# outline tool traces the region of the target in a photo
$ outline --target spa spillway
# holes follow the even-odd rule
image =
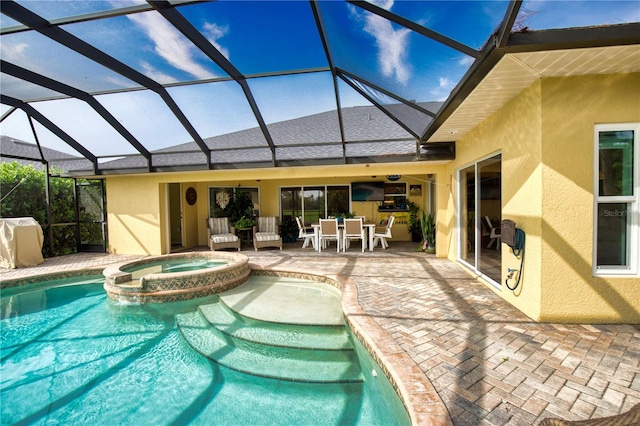
[[[222,292],[241,285],[248,279],[250,272],[247,256],[237,253],[213,251],[211,252],[197,252],[148,257],[134,262],[128,262],[110,266],[104,270],[105,282],[104,287],[109,298],[117,302],[142,304],[147,303],[166,303],[202,297]]]

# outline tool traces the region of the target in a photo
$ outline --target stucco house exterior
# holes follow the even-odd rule
[[[433,211],[437,218],[437,255],[458,262],[503,297],[536,321],[599,323],[640,321],[640,277],[638,273],[638,243],[637,176],[634,204],[625,215],[629,223],[624,241],[628,244],[627,269],[612,271],[594,266],[598,211],[594,201],[599,182],[597,169],[598,133],[609,129],[632,130],[634,137],[634,174],[638,173],[637,138],[640,119],[640,73],[538,78],[457,141],[454,161],[296,167],[114,176],[107,177],[109,216],[109,239],[111,251],[119,253],[162,254],[170,251],[168,227],[168,186],[180,182],[181,200],[188,187],[196,188],[199,200],[193,205],[183,202],[185,248],[206,245],[206,219],[209,214],[208,187],[259,187],[261,216],[280,216],[280,188],[296,185],[338,185],[397,174],[409,185],[422,185],[422,197],[409,197],[427,210],[430,190],[436,196]],[[469,195],[468,183],[477,169],[481,180],[483,162],[488,162],[492,172],[499,175],[501,188],[498,214],[491,210],[491,216],[513,220],[526,234],[526,253],[519,286],[514,292],[504,287],[509,268],[520,269],[520,261],[505,244],[499,252],[499,272],[486,272],[486,266],[470,255],[465,227],[469,219],[464,202]],[[377,217],[377,204],[373,202],[352,202],[352,209],[356,214]],[[398,239],[409,240],[407,231],[396,233]]]

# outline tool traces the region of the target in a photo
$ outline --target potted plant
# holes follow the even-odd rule
[[[241,191],[239,188],[232,195],[227,205],[223,211],[225,216],[229,217],[229,221],[237,228],[240,228],[235,224],[243,218],[250,219],[252,220],[253,216],[253,202],[249,193]]]
[[[351,218],[355,217],[355,213],[351,212],[347,212],[345,213],[341,213],[336,216],[337,219],[340,224],[345,218]]]
[[[281,236],[283,243],[292,242],[296,242],[297,238],[299,234],[299,229],[297,224],[294,219],[289,217],[285,217],[281,226],[280,225],[280,230]]]
[[[420,225],[423,239],[423,243],[420,249],[425,252],[433,254],[435,251],[436,235],[435,220],[434,216],[430,213],[428,214],[424,213],[420,219]]]
[[[406,204],[409,212],[409,225],[408,229],[411,236],[413,242],[419,242],[423,240],[421,231],[421,227],[420,218],[418,217],[419,209],[418,205],[414,202],[407,200]]]
[[[234,227],[237,229],[246,229],[251,228],[255,225],[256,221],[251,218],[244,216],[238,220],[234,223]]]

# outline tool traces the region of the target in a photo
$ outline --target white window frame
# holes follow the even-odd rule
[[[616,124],[597,124],[594,128],[594,180],[593,229],[592,262],[593,276],[639,276],[638,264],[640,256],[639,244],[640,236],[640,170],[640,123],[618,123]],[[599,172],[600,168],[599,161],[600,152],[599,133],[609,131],[633,131],[634,136],[633,141],[633,194],[628,196],[599,196]],[[600,203],[625,203],[629,205],[628,214],[629,218],[627,250],[628,266],[597,266],[598,219],[598,207]]]

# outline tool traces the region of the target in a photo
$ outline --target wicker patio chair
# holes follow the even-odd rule
[[[218,250],[228,248],[234,248],[240,251],[241,244],[240,240],[234,231],[234,227],[230,225],[228,217],[219,217],[215,218],[208,218],[207,223],[208,239],[210,250]]]
[[[253,234],[254,246],[256,252],[259,248],[272,247],[276,247],[282,250],[282,240],[278,232],[278,221],[277,217],[258,217],[255,225]]]

